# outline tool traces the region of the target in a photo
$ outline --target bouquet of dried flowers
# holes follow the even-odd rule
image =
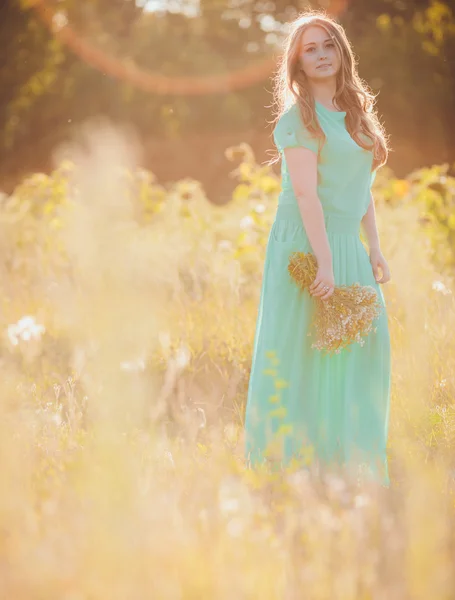
[[[375,318],[379,316],[382,307],[375,289],[370,286],[362,286],[357,283],[351,285],[336,286],[332,295],[326,300],[315,297],[317,304],[313,325],[316,332],[316,342],[312,344],[313,348],[331,353],[337,353],[354,342],[358,342],[362,347],[365,343],[362,338],[374,330],[372,325]],[[301,290],[309,287],[316,277],[318,267],[316,257],[310,253],[294,252],[289,257],[288,270],[292,278]]]

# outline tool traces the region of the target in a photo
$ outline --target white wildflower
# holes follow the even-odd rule
[[[51,420],[58,428],[62,423],[62,418],[60,413],[58,412],[56,412],[52,415]]]
[[[370,504],[370,501],[367,495],[363,494],[360,494],[355,496],[354,503],[356,508],[362,508]]]
[[[140,372],[145,370],[145,363],[144,359],[140,358],[132,361],[125,361],[121,362],[120,366],[121,370],[128,372]]]
[[[218,249],[221,251],[228,251],[232,249],[232,242],[229,240],[220,240],[218,244]]]
[[[435,280],[432,285],[432,289],[437,292],[439,292],[445,295],[451,294],[452,293],[450,289],[445,286],[444,283],[438,280]]]
[[[220,500],[220,508],[222,512],[226,513],[237,512],[239,508],[239,502],[237,498],[232,497],[232,498],[227,497]]]
[[[32,316],[24,316],[15,324],[8,325],[7,334],[10,342],[13,346],[17,346],[20,341],[27,342],[32,341],[30,340],[40,341],[42,335],[45,331],[45,327],[41,324],[37,324],[35,318]]]
[[[260,203],[255,205],[254,209],[256,213],[261,214],[265,212],[266,208],[264,204]]]
[[[164,453],[164,457],[166,460],[169,466],[170,466],[173,468],[175,468],[175,463],[171,451],[167,450],[165,450]]]
[[[52,26],[54,30],[55,31],[59,31],[68,25],[68,19],[64,11],[58,11],[53,15],[52,20]]]
[[[183,369],[190,363],[191,353],[188,347],[184,345],[181,345],[176,352],[175,357],[175,363],[178,368]]]
[[[225,480],[221,481],[218,491],[218,505],[221,512],[225,515],[232,515],[240,510],[240,503],[238,495],[236,492],[237,484],[231,477],[227,477]]]
[[[332,474],[327,474],[324,479],[326,484],[331,492],[335,494],[339,494],[345,492],[347,487],[345,481],[342,477]]]
[[[325,528],[329,530],[336,531],[341,528],[341,521],[328,506],[322,504],[319,508],[318,513],[319,518],[321,523]]]
[[[302,485],[303,486],[309,485],[310,481],[310,472],[306,469],[301,469],[289,474],[287,477],[289,484],[297,490],[301,489]]]
[[[247,215],[241,219],[240,224],[240,228],[244,229],[248,229],[250,228],[254,225],[254,221],[252,217],[249,215]]]

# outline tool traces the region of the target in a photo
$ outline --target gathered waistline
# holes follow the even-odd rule
[[[327,232],[336,233],[341,233],[351,235],[360,235],[361,219],[348,215],[343,215],[338,213],[328,212],[324,212],[324,219]],[[275,221],[286,220],[296,220],[303,224],[302,221],[300,210],[297,204],[278,204],[277,210],[275,216]]]

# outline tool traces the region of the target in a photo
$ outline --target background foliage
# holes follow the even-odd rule
[[[210,202],[199,182],[188,178],[164,185],[150,172],[137,167],[131,147],[116,130],[91,124],[80,143],[72,146],[72,161],[63,162],[49,174],[37,173],[23,180],[0,204],[1,275],[0,348],[0,522],[3,571],[0,585],[4,596],[18,599],[65,598],[181,598],[300,598],[303,588],[308,598],[369,598],[452,598],[455,576],[453,568],[455,468],[455,354],[453,331],[455,325],[453,212],[455,181],[444,166],[424,167],[398,179],[386,167],[378,173],[374,190],[382,249],[390,264],[393,279],[385,287],[392,344],[392,402],[388,451],[392,484],[389,490],[348,482],[334,474],[322,478],[292,467],[279,473],[246,469],[243,460],[243,418],[264,254],[279,189],[279,178],[268,168],[258,164],[249,145],[228,148],[226,157],[234,171],[235,185],[231,202],[221,207]]]
[[[454,16],[448,1],[333,1],[361,59],[361,73],[379,93],[379,106],[396,151],[375,179],[374,192],[381,246],[391,268],[392,280],[384,287],[392,342],[392,395],[388,453],[392,486],[387,490],[292,468],[279,473],[247,469],[243,460],[243,419],[265,249],[280,187],[279,175],[262,162],[269,144],[269,81],[208,96],[150,94],[93,68],[59,42],[38,17],[36,0],[0,2],[0,188],[0,384],[0,596],[17,600],[194,599],[277,599],[324,598],[451,599],[455,586],[455,399],[455,179],[453,170]],[[110,57],[117,55],[173,77],[221,73],[274,54],[280,46],[281,23],[292,18],[299,3],[201,1],[197,12],[189,1],[163,5],[119,0],[58,1],[57,29],[67,19]],[[229,179],[228,202],[221,207],[219,190]]]
[[[144,165],[169,180],[192,174],[205,183],[216,176],[225,146],[244,140],[245,131],[255,132],[251,144],[261,161],[272,146],[269,135],[271,88],[270,78],[234,91],[220,87],[217,94],[189,95],[169,95],[142,91],[129,83],[111,77],[92,67],[56,39],[39,17],[42,0],[4,0],[1,5],[0,36],[2,43],[0,79],[0,185],[9,191],[24,173],[51,168],[50,153],[56,143],[68,138],[72,129],[90,117],[103,115],[118,123],[129,124],[145,142],[151,142],[152,149],[144,155]],[[412,169],[431,163],[453,162],[455,153],[452,133],[455,127],[455,17],[452,4],[438,0],[338,0],[310,4],[335,11],[346,29],[359,59],[361,75],[379,95],[378,107],[392,142],[391,166],[400,177]],[[274,1],[219,2],[215,0],[160,2],[123,0],[47,1],[46,5],[56,11],[55,31],[68,22],[81,38],[94,44],[109,56],[133,62],[146,70],[174,77],[223,74],[278,55],[287,22],[309,3],[303,2]],[[191,163],[184,148],[189,143],[202,155],[206,146],[213,149],[200,168]],[[230,134],[229,143],[221,136]],[[225,176],[228,166],[221,167]]]

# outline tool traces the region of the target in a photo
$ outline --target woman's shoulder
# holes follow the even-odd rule
[[[280,115],[275,124],[275,131],[280,130],[289,126],[295,126],[299,125],[299,110],[296,104],[294,104],[289,107]]]
[[[308,131],[304,126],[300,114],[300,110],[297,104],[293,104],[283,112],[276,122],[273,133],[275,143],[280,150],[286,147],[299,146],[304,146],[316,152],[318,149],[318,143],[316,139],[312,137]]]
[[[296,104],[293,104],[284,111],[282,113],[277,120],[274,127],[273,132],[274,139],[278,146],[281,146],[285,138],[291,134],[295,134],[297,130],[301,127],[301,122],[298,116],[298,108]]]

